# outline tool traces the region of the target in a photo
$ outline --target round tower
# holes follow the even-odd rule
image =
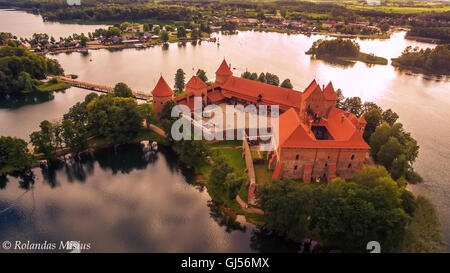
[[[152,92],[153,98],[153,104],[154,112],[158,114],[160,114],[163,106],[165,102],[166,102],[173,99],[174,95],[174,93],[162,76],[161,76]]]

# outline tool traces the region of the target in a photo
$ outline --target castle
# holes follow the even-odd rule
[[[320,87],[314,79],[303,92],[297,91],[234,76],[225,59],[216,72],[216,78],[213,86],[207,86],[199,77],[194,76],[187,82],[185,94],[175,97],[173,92],[161,76],[153,92],[154,110],[160,113],[163,103],[172,99],[178,104],[187,105],[192,111],[194,107],[194,97],[202,97],[203,106],[225,102],[235,104],[278,105],[280,110],[278,126],[275,136],[276,149],[268,153],[269,167],[273,172],[273,178],[278,179],[284,178],[301,179],[305,182],[318,181],[328,181],[334,177],[350,178],[356,170],[361,170],[370,148],[362,137],[366,123],[364,117],[358,118],[352,114],[336,108],[337,96],[331,82],[326,86]]]

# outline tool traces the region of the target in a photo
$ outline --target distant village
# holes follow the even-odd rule
[[[126,22],[106,29],[99,29],[87,36],[74,34],[73,36],[65,38],[45,37],[47,34],[36,34],[30,39],[26,39],[22,42],[33,51],[44,54],[48,53],[53,54],[73,52],[86,53],[90,50],[105,48],[144,48],[171,42],[182,42],[190,41],[195,42],[199,40],[217,42],[215,38],[210,38],[211,33],[220,31],[233,32],[237,30],[248,30],[278,32],[297,34],[325,34],[333,36],[348,37],[388,38],[391,27],[387,24],[380,23],[376,24],[367,21],[345,22],[330,20],[311,20],[307,18],[294,20],[285,19],[278,11],[277,14],[265,14],[264,19],[250,18],[242,18],[231,15],[220,17],[213,16],[205,26],[191,29],[183,26],[130,23]],[[415,20],[413,16],[408,21]]]

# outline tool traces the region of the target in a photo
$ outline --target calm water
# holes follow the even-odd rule
[[[90,251],[99,252],[248,252],[274,250],[287,251],[288,245],[250,226],[228,223],[211,201],[205,190],[197,188],[186,182],[186,176],[178,166],[176,159],[170,151],[161,150],[156,154],[145,153],[140,145],[127,145],[115,149],[107,149],[83,156],[80,161],[73,161],[48,168],[37,168],[33,170],[34,180],[30,176],[17,178],[9,177],[9,182],[1,181],[0,200],[0,241],[43,242],[79,241],[83,244],[91,243]]]
[[[97,25],[63,24],[56,22],[44,22],[41,16],[28,13],[23,11],[9,10],[0,10],[0,32],[9,32],[19,37],[27,38],[32,36],[35,33],[47,33],[49,36],[53,36],[57,41],[61,37],[66,37],[70,36],[74,33],[78,34],[92,32],[96,29],[101,28],[106,28],[106,25]]]
[[[425,179],[424,183],[411,188],[414,192],[428,196],[436,204],[444,231],[445,240],[450,246],[450,169],[450,128],[448,120],[450,113],[450,85],[448,79],[429,80],[420,75],[410,76],[395,70],[392,66],[370,66],[360,63],[345,67],[314,60],[304,54],[314,41],[325,37],[319,36],[290,35],[273,33],[242,32],[236,35],[229,36],[219,35],[220,46],[206,42],[196,46],[189,44],[182,46],[171,44],[167,50],[157,47],[141,50],[127,50],[112,52],[106,50],[92,51],[86,56],[75,53],[69,55],[63,54],[56,56],[67,73],[77,74],[83,80],[112,85],[120,81],[125,82],[134,89],[151,91],[159,76],[163,75],[170,85],[174,85],[174,74],[179,67],[185,70],[187,79],[199,68],[206,70],[208,78],[213,79],[215,71],[224,57],[231,63],[235,75],[239,75],[246,70],[259,73],[268,71],[279,75],[281,80],[289,77],[296,89],[303,90],[314,77],[322,84],[327,84],[331,80],[336,88],[341,88],[346,96],[359,96],[366,100],[374,101],[385,108],[391,108],[400,115],[400,120],[418,141],[421,147],[420,154],[415,166]],[[49,102],[12,109],[0,109],[0,134],[28,138],[29,133],[37,128],[41,120],[58,118],[75,102],[82,100],[87,91],[72,88],[63,93],[56,93],[53,100]],[[398,57],[407,45],[426,48],[434,45],[404,40],[404,32],[394,33],[390,40],[358,40],[362,51],[387,58]],[[83,186],[94,184],[100,188],[105,182],[93,181],[88,175],[87,181]],[[131,177],[138,174],[132,172],[125,177]],[[11,190],[6,190],[0,193],[0,197]],[[60,25],[72,29],[73,25]]]

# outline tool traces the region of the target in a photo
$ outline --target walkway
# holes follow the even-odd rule
[[[249,207],[247,203],[246,203],[241,199],[239,195],[237,195],[236,198],[237,201],[243,210],[248,213],[253,213],[257,214],[264,215],[264,211],[263,211],[260,209],[252,207]]]
[[[257,187],[256,182],[255,173],[253,163],[253,161],[250,149],[247,139],[247,135],[245,133],[243,143],[243,147],[245,155],[245,160],[247,168],[250,181],[248,196],[248,203],[254,205],[256,204],[255,192]]]
[[[104,93],[112,93],[114,89],[113,87],[99,84],[82,81],[76,80],[71,78],[60,76],[56,77],[66,83],[71,85],[72,86],[89,90],[91,90]],[[140,91],[136,91],[132,90],[133,94],[133,95],[136,99],[147,100],[152,100],[153,96],[149,93],[144,92]]]

